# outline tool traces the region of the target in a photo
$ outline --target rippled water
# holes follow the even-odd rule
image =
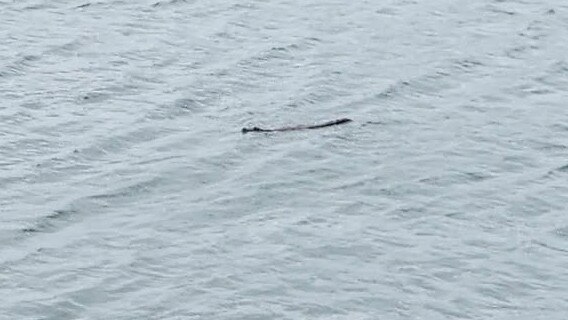
[[[566,319],[568,307],[568,5],[564,0],[388,1],[189,1],[25,1],[0,1],[0,319],[532,319]],[[326,129],[268,134],[240,134],[243,126],[272,127],[323,122],[343,117],[353,118],[352,123]]]

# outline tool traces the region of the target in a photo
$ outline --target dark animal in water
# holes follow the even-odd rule
[[[241,133],[256,132],[274,132],[289,131],[309,129],[317,129],[337,125],[347,123],[353,120],[346,118],[339,119],[320,124],[316,125],[301,125],[297,126],[285,127],[273,129],[265,129],[257,127],[249,128],[243,128]]]

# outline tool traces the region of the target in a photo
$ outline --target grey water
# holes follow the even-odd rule
[[[412,1],[172,0],[118,1],[0,0],[0,319],[479,319],[568,319],[568,2],[561,0]],[[352,123],[317,130],[241,134],[242,127],[271,127],[315,124],[347,117]]]

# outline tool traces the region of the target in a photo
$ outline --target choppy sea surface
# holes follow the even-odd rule
[[[0,319],[350,319],[568,319],[568,3],[564,0],[301,1],[169,0],[120,1],[0,0]],[[242,126],[274,127],[318,123],[344,117],[354,119],[352,123],[318,130],[241,134]]]

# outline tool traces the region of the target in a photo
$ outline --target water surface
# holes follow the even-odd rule
[[[0,1],[0,319],[565,319],[568,309],[568,60],[568,5],[562,0],[472,1],[221,1],[76,1]],[[242,126],[272,127],[323,122],[343,117],[354,119],[352,123],[327,129],[268,134],[240,134]]]

